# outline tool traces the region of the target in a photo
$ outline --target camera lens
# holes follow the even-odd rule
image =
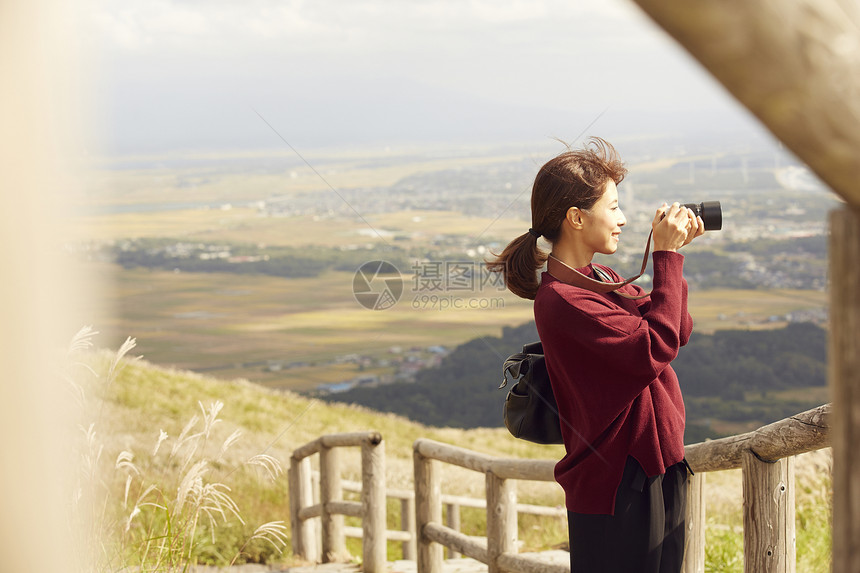
[[[696,204],[684,204],[683,207],[691,209],[696,216],[700,216],[703,220],[706,231],[716,230],[720,230],[722,226],[722,218],[721,205],[719,201],[707,201]]]

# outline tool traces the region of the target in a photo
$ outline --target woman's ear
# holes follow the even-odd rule
[[[579,230],[583,228],[583,214],[581,210],[577,207],[572,207],[568,209],[566,215],[566,219],[567,223],[571,225],[575,229]]]

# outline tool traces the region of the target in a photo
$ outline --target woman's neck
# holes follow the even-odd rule
[[[553,245],[552,254],[553,256],[572,268],[582,268],[588,266],[592,261],[595,252],[583,248],[582,244],[559,241]]]

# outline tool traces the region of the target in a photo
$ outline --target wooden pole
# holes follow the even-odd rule
[[[860,6],[855,2],[835,0],[704,0],[635,0],[641,8],[695,57],[745,106],[790,149],[850,204],[860,208],[860,74]]]
[[[705,569],[705,499],[704,495],[705,473],[700,472],[688,478],[688,493],[686,517],[686,544],[682,573],[704,573]]]
[[[446,525],[450,528],[456,531],[460,531],[460,506],[454,503],[446,503]],[[447,558],[452,559],[461,557],[461,554],[452,548],[447,548]]]
[[[517,530],[516,485],[514,481],[500,478],[491,472],[486,472],[487,525],[488,573],[502,573],[498,561],[498,556],[505,554],[517,554]]]
[[[833,573],[855,573],[860,570],[860,456],[856,455],[860,437],[860,211],[844,208],[830,212],[830,324],[829,377],[834,412],[832,428],[833,455]]]
[[[321,517],[322,531],[322,562],[335,562],[346,554],[344,527],[344,515],[330,513],[329,502],[342,500],[342,490],[340,482],[340,473],[339,452],[337,448],[331,447],[321,447],[320,452],[320,489],[322,509]]]
[[[453,548],[459,553],[481,562],[485,564],[488,563],[488,555],[486,541],[482,539],[468,536],[437,523],[427,523],[423,529],[423,534],[428,538],[441,546]],[[460,570],[467,570],[471,568],[468,566],[462,568],[455,566],[451,569]],[[448,569],[447,563],[445,569]]]
[[[371,439],[366,440],[361,447],[362,471],[362,487],[361,498],[363,518],[362,524],[363,534],[363,561],[362,570],[366,573],[384,573],[386,569],[387,555],[386,528],[387,507],[386,492],[385,457],[384,443],[381,439],[377,442]]]
[[[685,457],[696,473],[740,468],[743,452],[751,450],[764,461],[774,461],[781,458],[820,449],[830,445],[829,431],[831,411],[831,404],[823,405],[772,423],[750,432],[690,445],[685,448]]]
[[[417,442],[414,452],[414,476],[416,515],[417,559],[417,570],[421,573],[443,573],[443,557],[442,546],[433,542],[424,534],[423,529],[426,524],[431,523],[441,525],[442,519],[441,494],[441,486],[438,468],[438,461],[427,458],[418,451]]]
[[[409,533],[411,537],[409,541],[405,541],[402,545],[403,557],[404,560],[416,560],[417,556],[416,527],[416,520],[415,499],[413,495],[411,498],[401,498],[401,529]]]
[[[743,476],[744,538],[744,569],[746,573],[794,573],[796,569],[795,534],[795,512],[794,457],[784,458],[775,462],[763,462],[751,452],[745,452],[743,459],[742,472]]]
[[[293,553],[303,559],[310,561],[316,561],[320,558],[316,532],[313,519],[300,519],[299,512],[304,508],[311,507],[314,503],[311,482],[311,467],[309,458],[296,459],[292,457],[289,474],[290,516],[292,531],[292,545]]]
[[[293,554],[298,558],[307,560],[307,556],[304,549],[303,540],[302,522],[299,517],[299,512],[301,508],[300,499],[301,494],[300,491],[299,468],[301,461],[291,457],[288,475],[288,487],[291,534],[291,545]]]

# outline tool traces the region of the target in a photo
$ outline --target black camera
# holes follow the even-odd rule
[[[704,223],[705,231],[720,230],[722,226],[722,216],[721,205],[719,201],[706,201],[696,204],[684,204],[683,207],[691,209],[695,216],[700,216]]]

